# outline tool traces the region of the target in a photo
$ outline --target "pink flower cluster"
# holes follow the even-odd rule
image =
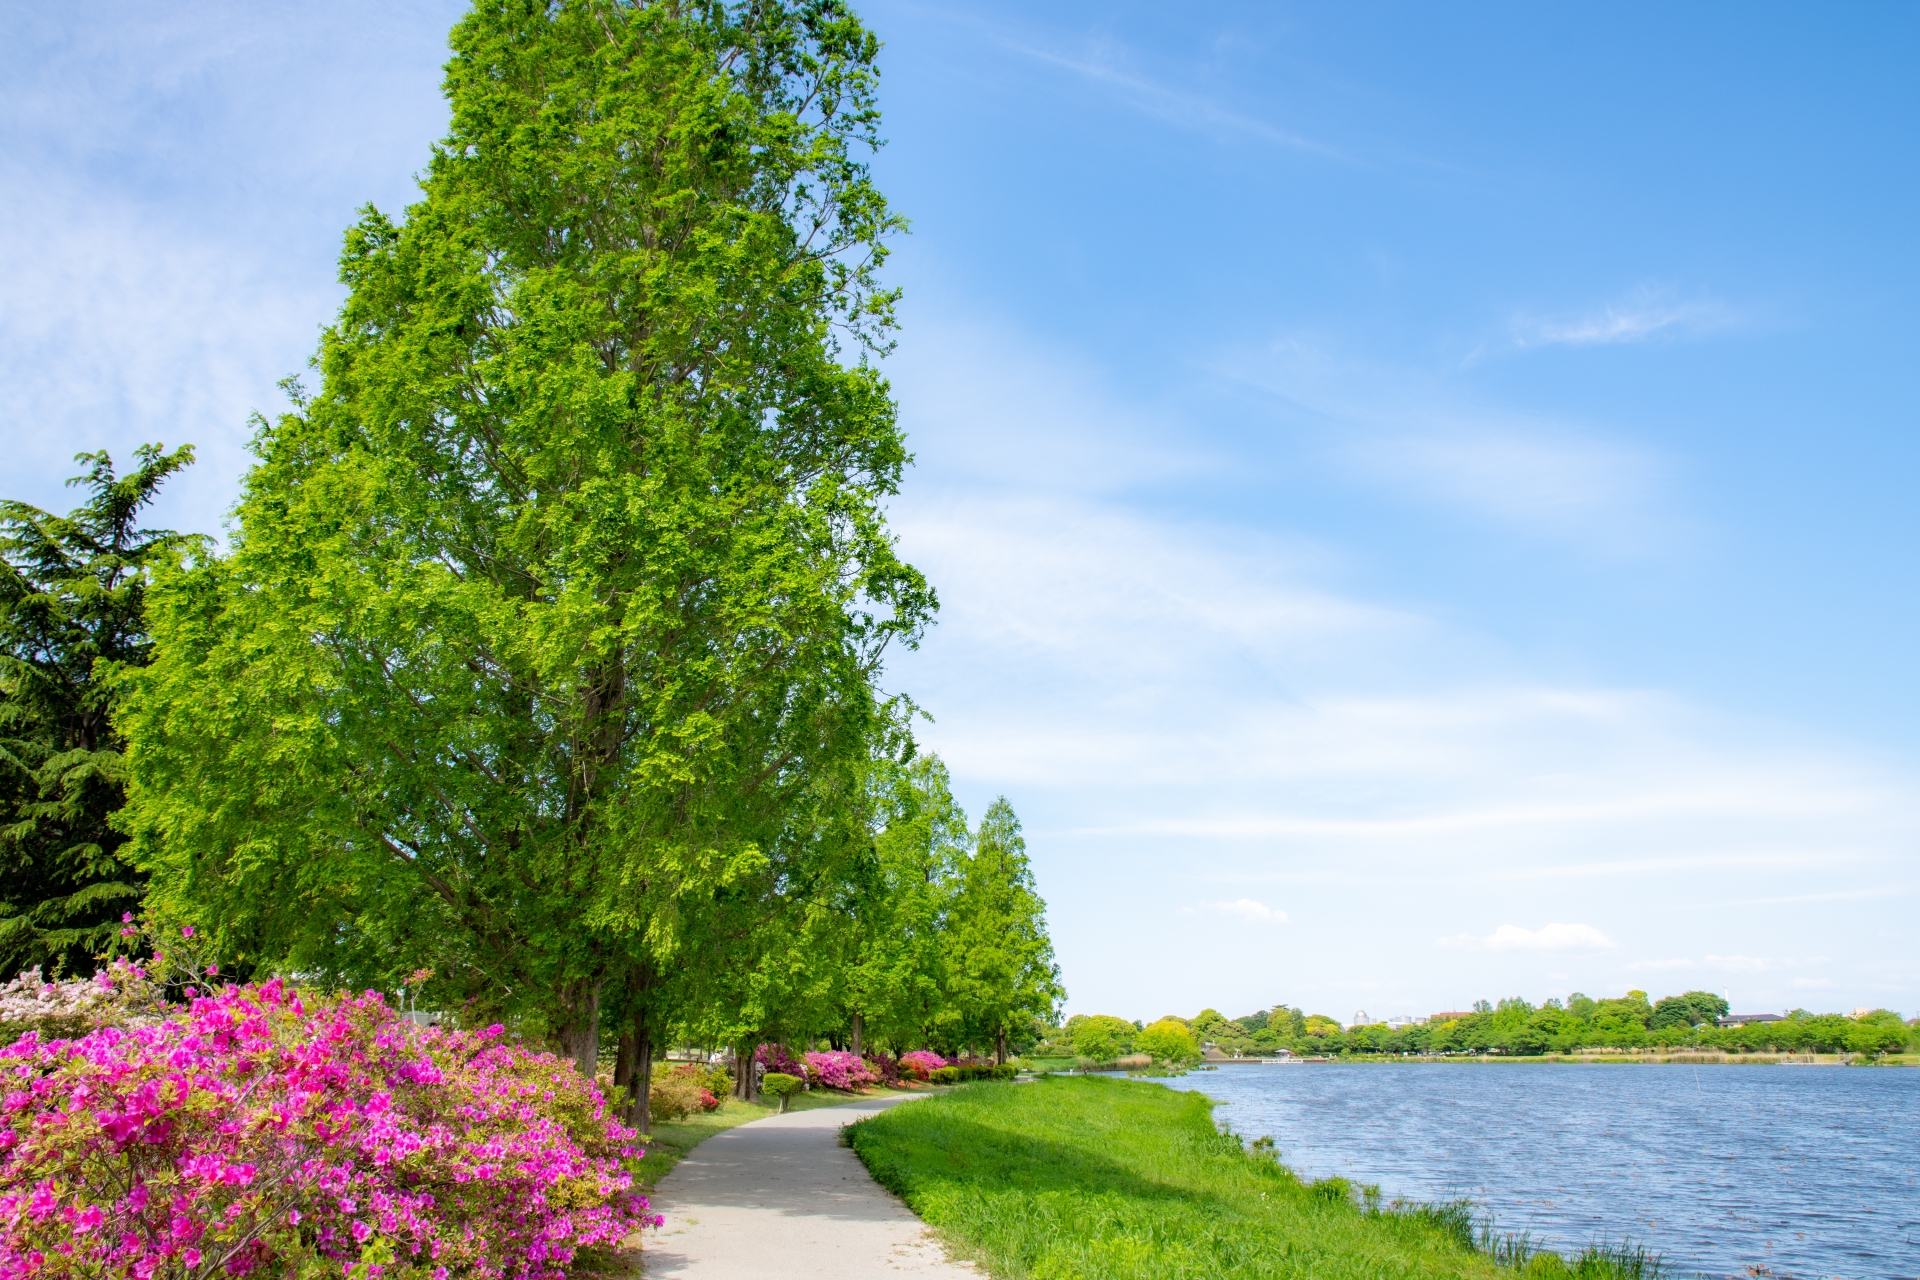
[[[945,1067],[949,1063],[939,1055],[929,1050],[915,1050],[901,1055],[899,1061],[902,1071],[913,1078],[924,1081],[930,1077],[932,1071]]]
[[[809,1074],[828,1088],[850,1090],[875,1082],[879,1077],[861,1057],[850,1052],[832,1051],[805,1054]]]
[[[276,980],[199,997],[187,1011],[150,1026],[104,1027],[77,1041],[24,1036],[0,1054],[0,1278],[102,1277],[129,1278],[318,1274],[316,1267],[367,1280],[444,1280],[451,1275],[526,1280],[558,1278],[581,1247],[614,1244],[641,1226],[658,1223],[621,1162],[638,1156],[634,1132],[613,1122],[597,1089],[564,1061],[502,1043],[499,1027],[464,1034],[415,1029],[373,994],[305,999]]]
[[[769,1043],[763,1043],[757,1047],[754,1053],[754,1060],[769,1072],[778,1072],[803,1077],[807,1074],[804,1064],[793,1058],[784,1045]]]

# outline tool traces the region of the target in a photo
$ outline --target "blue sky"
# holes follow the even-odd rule
[[[885,41],[883,186],[914,225],[892,261],[906,325],[890,369],[919,462],[894,513],[904,546],[942,590],[942,624],[889,674],[935,716],[922,738],[949,760],[972,812],[1003,791],[1024,817],[1074,1010],[1139,1016],[1296,1003],[1343,1018],[1455,1009],[1484,996],[1728,989],[1740,1008],[1920,1008],[1915,516],[1916,148],[1920,14],[1908,7],[1625,7],[873,4],[861,10]],[[193,440],[204,461],[166,499],[171,524],[213,531],[235,495],[251,410],[271,411],[339,299],[332,259],[357,204],[399,210],[444,118],[437,72],[456,5],[89,4],[0,11],[0,405],[8,493],[58,507],[76,449]]]

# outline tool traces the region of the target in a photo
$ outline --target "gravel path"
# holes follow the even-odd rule
[[[851,1151],[837,1144],[840,1127],[911,1098],[896,1096],[772,1117],[730,1129],[702,1142],[663,1179],[651,1199],[666,1221],[661,1231],[646,1234],[642,1257],[644,1276],[663,1280],[857,1280],[917,1276],[943,1280],[981,1280],[979,1271],[948,1259],[923,1224],[902,1202],[875,1182]]]

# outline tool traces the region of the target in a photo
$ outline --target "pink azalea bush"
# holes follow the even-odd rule
[[[915,1050],[901,1055],[899,1060],[902,1072],[917,1080],[926,1081],[932,1072],[948,1065],[947,1061],[938,1054],[928,1050]]]
[[[784,1045],[769,1043],[763,1043],[757,1047],[754,1053],[754,1061],[762,1066],[766,1071],[782,1073],[802,1077],[806,1075],[805,1065],[793,1058]]]
[[[277,980],[196,997],[187,1010],[150,1025],[106,1026],[78,1040],[49,1040],[30,1032],[0,1054],[0,1277],[192,1278],[337,1274],[360,1280],[445,1280],[452,1276],[531,1280],[557,1279],[582,1247],[612,1245],[644,1224],[658,1224],[621,1161],[639,1156],[634,1133],[610,1120],[602,1095],[566,1062],[502,1042],[500,1028],[458,1033],[416,1029],[378,996],[303,997]]]
[[[820,1053],[807,1053],[805,1059],[809,1073],[826,1087],[845,1090],[855,1089],[876,1081],[879,1077],[861,1057],[849,1052],[831,1051]]]

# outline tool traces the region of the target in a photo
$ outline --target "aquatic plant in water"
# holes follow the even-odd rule
[[[50,1040],[31,1032],[0,1052],[0,1277],[126,1277],[303,1274],[314,1265],[373,1280],[445,1280],[453,1275],[538,1280],[559,1277],[582,1248],[611,1245],[643,1225],[658,1223],[621,1162],[641,1156],[633,1132],[612,1121],[600,1093],[565,1061],[503,1042],[501,1027],[469,1032],[424,1031],[399,1017],[376,993],[313,998],[276,981],[196,995],[186,1010],[148,1026],[107,1026],[79,1039]]]

